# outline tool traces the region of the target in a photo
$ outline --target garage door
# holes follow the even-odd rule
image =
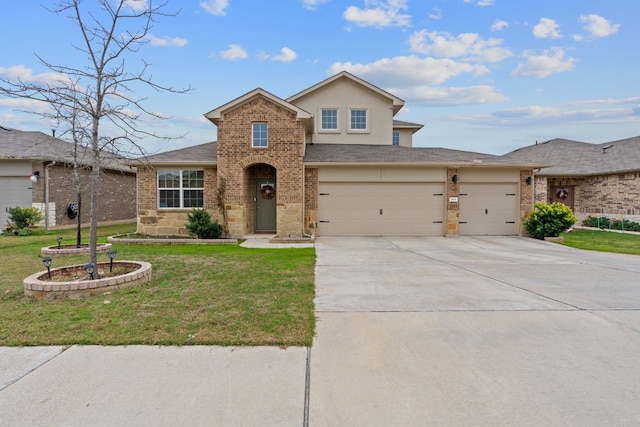
[[[518,211],[517,183],[461,183],[460,188],[460,213],[459,222],[461,235],[509,235],[518,234],[519,227],[518,222]]]
[[[319,182],[319,218],[318,231],[319,235],[354,235],[369,236],[392,235],[444,235],[444,183],[405,182],[379,183],[355,182]]]
[[[0,229],[4,228],[8,219],[8,214],[7,210],[16,206],[23,207],[32,207],[31,183],[28,177],[24,177],[0,177]]]

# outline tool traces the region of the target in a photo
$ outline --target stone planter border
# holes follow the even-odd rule
[[[179,238],[151,238],[145,239],[127,238],[125,233],[121,235],[108,236],[108,242],[112,243],[123,244],[158,245],[203,244],[237,244],[239,239],[201,239]]]
[[[91,280],[78,280],[62,282],[53,282],[45,279],[49,276],[47,271],[36,273],[23,280],[24,293],[26,296],[33,297],[40,300],[45,299],[49,300],[61,298],[69,298],[76,299],[139,285],[149,282],[151,278],[152,268],[151,263],[139,261],[114,261],[114,265],[138,267],[135,271],[122,275]],[[52,277],[58,271],[83,273],[85,277],[84,265],[75,265],[51,269]],[[97,265],[97,270],[99,274],[109,268],[110,262],[104,262]]]
[[[85,244],[81,244],[81,248],[77,248],[75,244],[61,245],[59,250],[57,245],[50,246],[41,248],[41,256],[51,256],[49,257],[59,256],[74,255],[89,254],[90,249],[89,244]],[[109,243],[98,243],[96,247],[96,253],[106,253],[113,246]]]

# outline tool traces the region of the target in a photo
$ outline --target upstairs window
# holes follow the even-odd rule
[[[334,131],[338,130],[338,108],[322,108],[321,111],[321,131]]]
[[[252,147],[267,147],[268,135],[268,127],[266,122],[256,122],[252,124]]]
[[[356,108],[352,108],[350,111],[350,131],[368,131],[368,112],[366,109]]]
[[[200,208],[204,206],[203,200],[204,184],[204,171],[200,170],[158,170],[158,202],[159,208]]]
[[[393,131],[392,136],[392,145],[398,146],[399,144],[400,146],[400,132],[398,131]]]

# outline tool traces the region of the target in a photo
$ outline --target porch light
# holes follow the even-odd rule
[[[92,281],[94,279],[93,275],[94,271],[94,264],[92,263],[87,263],[84,267],[88,275],[89,274],[91,278]]]
[[[112,272],[113,262],[114,259],[116,255],[117,251],[112,249],[107,252],[110,259],[110,272]]]
[[[58,243],[58,249],[61,249],[61,241],[64,239],[61,237],[57,237],[57,239],[56,239]]]
[[[528,176],[525,180],[525,181],[527,185],[531,185],[532,181],[532,177],[530,176]]]
[[[48,273],[48,278],[50,279],[52,278],[51,274],[50,269],[52,262],[52,261],[51,257],[45,257],[41,259],[47,269]]]

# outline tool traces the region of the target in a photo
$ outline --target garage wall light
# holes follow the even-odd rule
[[[457,174],[455,174],[452,176],[452,180],[453,184],[457,184],[458,182],[458,178]]]
[[[527,185],[531,185],[532,183],[532,178],[533,177],[529,176],[525,179],[525,181]]]

